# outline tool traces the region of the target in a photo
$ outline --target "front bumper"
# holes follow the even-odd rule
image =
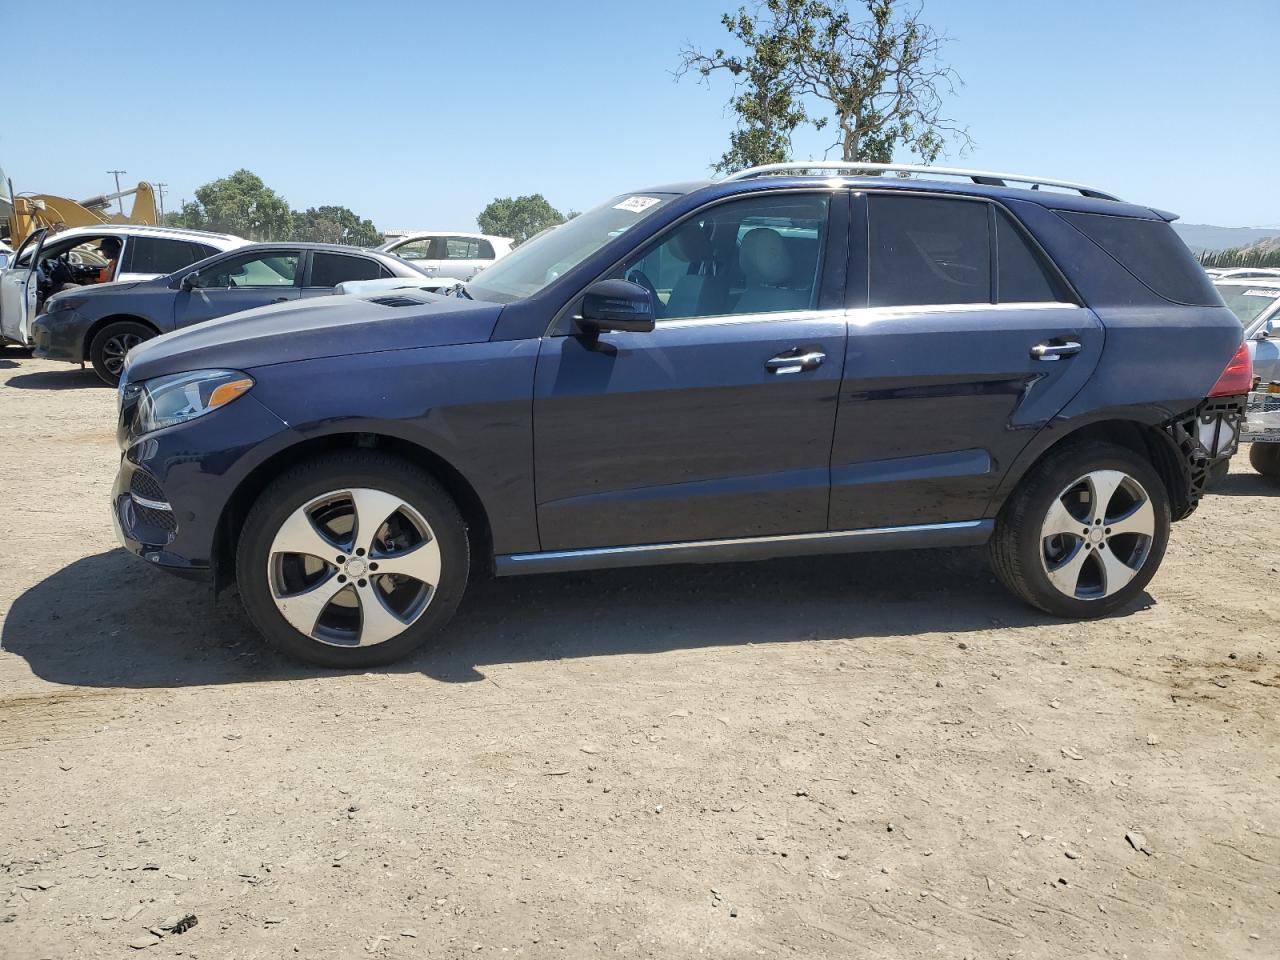
[[[289,444],[293,435],[288,426],[248,394],[209,415],[141,436],[132,435],[130,427],[136,404],[122,410],[119,438],[123,452],[111,496],[111,512],[118,540],[129,551],[162,569],[191,579],[210,580],[216,573],[217,545],[221,520],[237,488],[256,466],[277,450]]]
[[[90,323],[73,310],[62,310],[51,314],[44,314],[36,318],[32,325],[33,355],[38,358],[79,363],[85,362],[85,336]]]

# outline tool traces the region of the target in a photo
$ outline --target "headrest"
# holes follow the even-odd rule
[[[783,285],[792,278],[792,265],[790,255],[780,234],[774,228],[754,228],[744,236],[740,244],[739,260],[745,279],[752,284]]]
[[[711,259],[711,244],[702,227],[696,222],[691,222],[678,230],[672,239],[672,252],[680,260],[690,263],[699,263]]]

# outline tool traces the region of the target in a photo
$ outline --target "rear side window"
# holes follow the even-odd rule
[[[128,272],[150,274],[170,274],[178,271],[201,259],[193,255],[192,245],[184,241],[172,240],[143,236],[131,238],[128,245],[130,250],[130,262],[126,269]]]
[[[926,197],[893,197],[874,195],[869,198],[870,236],[869,303],[871,307],[913,305],[987,303],[991,301],[991,250],[987,203]]]
[[[479,241],[473,238],[455,237],[450,237],[446,239],[444,259],[455,260],[470,260],[479,259],[480,249]]]
[[[1207,276],[1197,263],[1190,251],[1168,223],[1164,221],[1057,210],[1058,214],[1096,243],[1139,281],[1163,298],[1179,304],[1212,306],[1220,304],[1220,299]]]
[[[369,258],[318,252],[313,255],[310,287],[333,287],[342,282],[375,279],[381,275],[381,264]]]
[[[495,259],[495,253],[490,241],[483,239],[478,240],[479,248],[477,259]]]
[[[996,208],[997,301],[1003,303],[1028,303],[1062,301],[1069,299],[1064,290],[1061,280],[1050,271],[1020,229],[1008,214]]]

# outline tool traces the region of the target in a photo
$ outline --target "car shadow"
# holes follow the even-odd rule
[[[1274,496],[1280,493],[1280,482],[1252,472],[1246,473],[1231,473],[1214,484],[1206,493],[1210,496]]]
[[[70,368],[64,371],[41,371],[12,377],[7,382],[7,386],[23,389],[38,389],[55,390],[93,387],[111,389],[110,385],[103,382],[92,369],[78,369]]]
[[[0,356],[0,369],[7,369],[16,368],[20,365],[15,360],[5,359]]]
[[[473,584],[439,646],[376,672],[421,673],[446,683],[483,680],[485,666],[519,662],[658,653],[705,647],[867,638],[909,638],[925,632],[967,633],[1002,626],[1035,626],[1055,622],[1011,598],[993,579],[983,550],[958,549],[779,560],[746,564],[646,568],[483,580]],[[215,602],[207,586],[170,578],[119,549],[78,560],[27,590],[13,603],[0,634],[0,649],[25,659],[35,676],[54,683],[93,687],[177,687],[323,676],[336,672],[297,663],[274,653],[258,637],[231,593]],[[1131,611],[1153,602],[1144,593]]]

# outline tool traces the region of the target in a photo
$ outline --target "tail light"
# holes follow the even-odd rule
[[[1249,393],[1253,385],[1252,362],[1247,343],[1241,343],[1220,377],[1206,396],[1211,397],[1235,396]]]

